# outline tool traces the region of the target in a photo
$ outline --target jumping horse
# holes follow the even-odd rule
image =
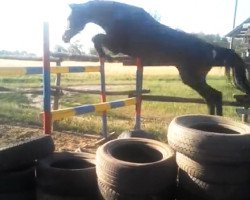
[[[68,19],[68,27],[63,36],[64,42],[69,42],[71,38],[84,29],[87,23],[94,23],[100,26],[105,30],[106,34],[98,34],[94,36],[92,40],[96,50],[100,56],[109,59],[111,58],[105,54],[104,47],[116,54],[121,53],[128,55],[132,57],[140,57],[143,65],[172,65],[176,66],[178,70],[183,83],[189,86],[200,94],[205,100],[208,106],[209,114],[222,115],[222,93],[208,85],[206,81],[206,77],[212,66],[224,66],[228,69],[232,69],[233,79],[236,87],[243,92],[249,94],[250,88],[246,76],[246,66],[242,59],[232,50],[213,45],[202,40],[190,34],[181,31],[175,30],[158,22],[149,14],[143,9],[138,7],[121,3],[109,1],[91,1],[81,4],[74,4],[70,5],[71,9],[71,13]]]

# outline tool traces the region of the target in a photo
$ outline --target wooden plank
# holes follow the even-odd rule
[[[41,61],[43,60],[42,57],[38,57],[22,56],[6,56],[0,55],[0,59],[12,60],[16,60],[29,61]],[[55,62],[59,60],[58,58],[50,58],[50,59],[51,62]]]
[[[206,104],[206,103],[203,99],[193,98],[176,97],[168,96],[150,95],[142,95],[142,99],[146,101],[152,101],[167,102],[184,103],[191,103],[202,104]],[[223,101],[223,105],[226,106],[241,106],[243,105],[238,102],[226,101]],[[135,95],[133,94],[128,97],[134,97]]]
[[[129,98],[113,101],[97,103],[98,104],[87,104],[79,106],[68,108],[67,108],[56,110],[51,111],[51,115],[52,121],[79,115],[81,115],[92,112],[101,112],[106,111],[112,109],[128,106],[135,105],[136,101],[135,97],[131,98]]]
[[[107,138],[103,138],[94,143],[94,144],[98,146],[103,144],[108,141],[114,139],[115,135],[116,136],[115,132],[112,132],[108,134]]]
[[[55,86],[51,86],[52,89],[59,89],[70,92],[86,93],[91,94],[100,94],[101,91],[99,90],[82,89],[76,89],[64,87]],[[128,90],[124,91],[106,91],[106,94],[109,95],[127,95],[134,94],[135,92],[135,90]],[[144,89],[143,88],[142,93],[150,93],[150,90],[148,89]]]
[[[66,60],[73,61],[83,61],[81,62],[88,61],[97,62],[99,61],[99,57],[98,56],[90,55],[75,55],[63,53],[51,53],[51,56],[55,58],[60,59],[62,61],[68,61]]]
[[[242,115],[250,115],[250,109],[242,108],[236,108],[236,110],[237,114]]]
[[[233,95],[233,96],[236,100],[237,101],[243,103],[250,103],[250,96],[248,95]]]
[[[6,90],[1,90],[0,88],[0,93],[15,93],[26,94],[30,94],[43,95],[43,90],[41,89],[34,89],[36,88],[32,89],[14,89],[6,88]],[[51,91],[51,95],[54,95],[52,96],[56,95],[56,92],[53,88]]]

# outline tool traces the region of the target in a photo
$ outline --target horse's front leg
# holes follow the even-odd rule
[[[222,94],[220,93],[217,95],[219,96],[216,103],[216,108],[215,106],[216,110],[216,115],[222,116],[223,114],[223,110],[222,105],[223,107],[222,100]]]
[[[211,103],[207,102],[208,112],[210,115],[215,115],[216,113],[216,106],[213,104],[209,104]]]
[[[109,43],[109,39],[108,39],[107,35],[103,34],[98,34],[96,35],[92,38],[92,40],[94,44],[94,46],[99,56],[100,57],[104,58],[109,61],[113,60],[112,59],[108,54],[107,56],[103,49],[103,47],[109,46],[107,44]]]

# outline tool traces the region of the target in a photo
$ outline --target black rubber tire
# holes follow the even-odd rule
[[[189,157],[194,160],[201,162],[210,163],[242,163],[250,161],[250,126],[242,123],[233,121],[219,116],[201,115],[184,115],[176,118],[172,120],[168,128],[168,142],[171,147],[177,151]]]
[[[98,199],[91,197],[75,196],[67,196],[63,195],[63,196],[52,194],[50,194],[39,189],[37,189],[36,198],[36,200],[98,200]]]
[[[249,200],[250,198],[250,184],[240,184],[236,185],[222,184],[217,184],[205,182],[193,177],[182,170],[179,170],[179,180],[178,187],[182,188],[187,191],[193,194],[202,198],[214,200]]]
[[[51,136],[46,135],[42,135],[40,136],[32,137],[32,138],[24,140],[24,141],[7,146],[0,149],[0,171],[6,171],[18,169],[26,165],[31,165],[35,160],[43,158],[47,156],[53,152],[55,147],[52,139]]]
[[[31,190],[35,191],[35,167],[31,167],[27,168],[21,169],[14,171],[4,172],[0,173],[0,193],[16,193],[26,191],[31,191]]]
[[[25,191],[13,193],[0,193],[0,199],[3,200],[36,200],[36,194],[35,190],[30,190],[32,191]]]
[[[176,160],[177,164],[181,169],[189,174],[194,177],[206,182],[212,183],[227,184],[243,184],[250,183],[250,164],[227,165],[211,164],[201,164],[193,160],[182,154],[177,152],[176,155]]]
[[[45,192],[49,194],[54,194],[60,196],[80,196],[84,197],[91,196],[95,197],[98,192],[97,181],[95,166],[95,154],[85,153],[59,152],[56,152],[45,159],[39,160],[37,168],[37,182],[38,188]]]
[[[200,197],[195,194],[191,194],[190,192],[183,190],[185,189],[179,188],[178,187],[177,192],[176,199],[174,200],[210,200],[208,199],[207,199]]]
[[[171,186],[165,189],[166,190],[158,194],[144,195],[139,195],[123,194],[118,192],[114,190],[104,183],[102,181],[98,180],[98,184],[100,195],[101,196],[100,199],[105,200],[174,200],[175,196],[175,191],[176,185]]]
[[[119,139],[111,141],[98,148],[96,155],[96,168],[98,180],[99,180],[113,190],[121,194],[134,195],[147,195],[159,193],[169,186],[173,185],[176,180],[177,168],[175,160],[174,151],[169,146],[158,141],[148,139],[136,138],[131,138],[129,139]]]

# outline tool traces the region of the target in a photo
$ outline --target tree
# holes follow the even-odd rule
[[[21,57],[19,56],[24,57],[35,57],[36,55],[37,54],[31,53],[26,52],[28,51],[22,51],[16,50],[14,51],[0,50],[0,55],[3,56],[17,56]]]
[[[232,48],[240,55],[244,57],[244,52],[246,52],[246,49],[244,45],[243,40],[242,38],[234,38],[233,45],[233,47]]]
[[[64,46],[60,45],[55,45],[54,50],[53,48],[53,52],[62,53],[68,53],[68,48],[67,50]]]
[[[98,56],[98,54],[95,48],[91,47],[89,50],[89,54],[92,55]]]
[[[83,46],[79,40],[78,40],[71,43],[70,43],[68,47],[65,47],[61,45],[55,45],[53,52],[56,53],[64,53],[76,55],[82,55],[86,54],[84,50]]]
[[[222,37],[218,34],[210,34],[198,33],[194,33],[196,34],[192,34],[199,38],[206,41],[206,42],[216,45],[226,48],[229,48],[230,44],[228,40],[226,39],[228,38]]]
[[[68,46],[68,51],[70,54],[79,55],[84,55],[85,53],[83,46],[79,40],[76,41],[70,44],[69,48]]]

